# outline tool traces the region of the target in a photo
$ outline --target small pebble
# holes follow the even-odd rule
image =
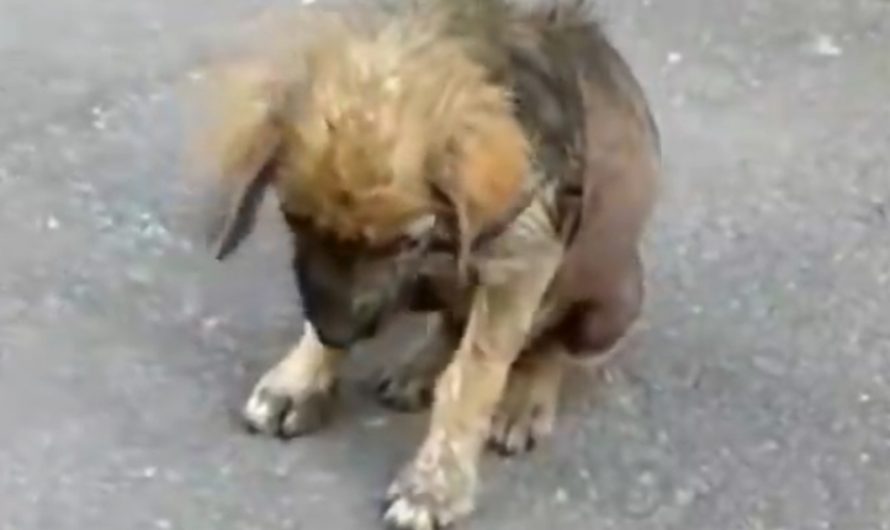
[[[827,57],[837,57],[842,55],[843,51],[841,47],[836,42],[834,38],[831,35],[823,34],[816,38],[812,45],[812,51],[819,55]]]
[[[628,514],[635,517],[642,517],[650,515],[656,511],[661,503],[662,499],[662,494],[660,490],[658,477],[652,471],[644,471],[634,479],[627,492],[625,502],[625,509]]]
[[[696,491],[689,489],[679,489],[675,494],[675,501],[677,505],[682,506],[687,506],[691,504],[695,501],[696,495]]]
[[[203,332],[212,332],[218,328],[223,321],[218,317],[212,316],[213,317],[208,317],[202,320],[201,325]]]

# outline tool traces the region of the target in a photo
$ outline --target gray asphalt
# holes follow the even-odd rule
[[[666,162],[663,198],[646,246],[650,296],[644,321],[601,380],[574,377],[555,439],[527,458],[513,461],[486,458],[481,506],[470,527],[496,529],[890,530],[890,52],[890,4],[885,0],[602,0],[603,18],[651,96],[662,129]],[[176,0],[64,1],[0,0],[0,426],[0,530],[107,530],[375,529],[379,498],[391,475],[419,441],[425,418],[389,414],[369,400],[360,377],[374,366],[373,348],[357,357],[338,422],[319,436],[286,444],[246,435],[234,416],[252,383],[298,336],[299,318],[280,221],[267,208],[257,235],[231,262],[215,264],[196,240],[189,218],[193,195],[180,179],[181,115],[177,87],[207,50],[264,2]]]

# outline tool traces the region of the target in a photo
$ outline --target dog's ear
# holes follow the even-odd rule
[[[282,143],[280,121],[285,88],[270,67],[257,63],[248,63],[227,66],[211,73],[205,79],[206,90],[202,91],[200,104],[205,110],[206,124],[202,122],[197,144],[201,174],[210,177],[208,202],[203,213],[206,237],[216,258],[222,260],[232,252],[251,232],[264,192],[274,177],[274,161]]]
[[[459,264],[463,268],[472,243],[487,227],[502,220],[520,200],[525,190],[526,178],[529,168],[529,146],[521,126],[511,117],[492,117],[475,126],[472,132],[454,140],[451,150],[453,156],[447,176],[433,183],[436,192],[447,199],[457,224],[459,249]]]
[[[275,149],[275,144],[264,144],[236,171],[226,183],[215,190],[210,197],[206,213],[206,232],[208,243],[216,259],[223,260],[240,245],[243,240],[251,233],[255,225],[256,213],[260,206],[266,189],[270,183],[275,169],[271,165]]]

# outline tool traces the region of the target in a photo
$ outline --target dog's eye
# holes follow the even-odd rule
[[[417,249],[426,240],[429,233],[435,225],[435,216],[429,215],[420,218],[411,223],[402,233],[386,241],[377,243],[373,247],[369,249],[372,254],[379,256],[391,256],[408,252]]]
[[[394,239],[367,248],[366,252],[371,255],[377,257],[389,257],[413,249],[420,241],[407,235],[403,235]]]

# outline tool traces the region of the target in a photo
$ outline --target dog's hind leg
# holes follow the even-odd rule
[[[404,412],[413,412],[428,408],[432,401],[434,387],[437,379],[449,362],[460,338],[457,326],[449,323],[446,317],[439,315],[429,316],[427,332],[421,343],[407,350],[391,365],[384,367],[376,377],[375,386],[376,393],[382,404],[394,410]]]
[[[613,356],[617,344],[625,336],[640,314],[644,293],[642,263],[636,251],[621,259],[615,258],[611,267],[596,268],[598,282],[586,282],[587,287],[593,286],[582,300],[573,303],[559,321],[526,350],[513,365],[505,394],[494,417],[489,438],[489,447],[504,455],[512,455],[533,449],[535,445],[552,432],[556,415],[560,388],[567,363],[582,360],[588,369],[602,365]]]
[[[289,438],[309,433],[319,428],[329,419],[336,400],[337,371],[345,352],[325,347],[320,342],[311,324],[307,321],[301,338],[295,347],[274,367],[265,374],[256,385],[243,410],[243,415],[250,429],[283,438]]]

